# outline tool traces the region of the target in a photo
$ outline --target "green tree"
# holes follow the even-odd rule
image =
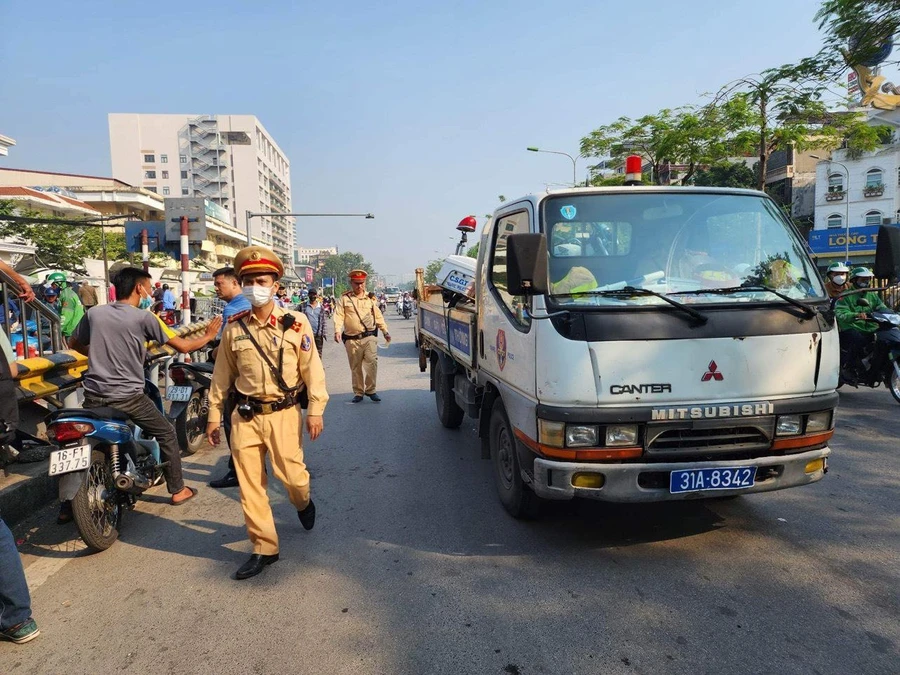
[[[757,184],[757,176],[753,169],[740,162],[724,162],[698,170],[694,179],[694,184],[698,186],[744,188],[754,189]]]
[[[900,0],[824,0],[815,18],[824,34],[825,45],[816,56],[805,59],[798,64],[808,75],[820,77],[835,77],[843,73],[847,64],[875,65],[885,46],[891,42],[900,30]]]
[[[443,264],[443,259],[437,259],[429,262],[426,267],[424,273],[424,280],[426,284],[437,284],[437,276]]]
[[[100,232],[99,227],[83,226],[62,223],[56,224],[5,221],[2,216],[11,215],[47,219],[48,216],[31,211],[19,209],[14,201],[0,201],[0,238],[23,241],[27,241],[34,246],[37,259],[47,267],[82,274],[86,272],[83,262],[85,258],[101,257]],[[124,235],[122,241],[124,249]]]
[[[466,251],[466,256],[477,259],[480,245],[480,241]]]
[[[346,252],[325,258],[321,274],[322,277],[330,277],[335,279],[335,294],[339,295],[349,289],[347,276],[350,271],[356,269],[361,269],[366,271],[370,277],[375,277],[375,272],[371,264],[367,262],[362,254],[351,252]]]
[[[875,149],[879,143],[879,129],[865,124],[865,115],[852,113],[836,115],[830,113],[824,100],[827,90],[808,78],[804,68],[790,65],[767,70],[758,75],[747,76],[725,86],[718,92],[710,106],[717,109],[726,131],[723,145],[731,156],[757,155],[758,160],[757,189],[764,190],[769,158],[775,151],[792,147],[797,151],[813,149],[832,150],[846,141],[851,149],[858,152]]]
[[[724,142],[726,131],[722,111],[714,107],[685,106],[677,109],[664,109],[655,114],[647,115],[634,120],[623,116],[611,124],[599,127],[581,140],[581,154],[587,157],[608,158],[614,163],[622,163],[627,155],[637,154],[650,163],[653,183],[660,184],[664,176],[663,167],[668,163],[681,163],[687,165],[687,171],[677,180],[683,184],[689,183],[698,166],[724,159],[726,150]],[[595,185],[603,185],[606,178],[599,176],[591,182]]]

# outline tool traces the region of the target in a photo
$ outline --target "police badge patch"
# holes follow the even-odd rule
[[[300,347],[302,351],[310,351],[311,347],[311,343],[310,339],[308,335],[303,335],[301,340]]]

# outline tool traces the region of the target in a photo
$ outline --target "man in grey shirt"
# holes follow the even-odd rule
[[[150,275],[138,268],[128,267],[120,271],[113,281],[117,299],[115,303],[99,306],[83,317],[72,336],[70,346],[80,352],[89,354],[88,369],[84,378],[85,408],[109,406],[126,413],[143,430],[157,439],[166,465],[164,472],[172,505],[181,504],[194,496],[197,491],[184,486],[181,463],[181,453],[174,428],[144,392],[144,362],[146,355],[145,342],[154,341],[168,345],[183,354],[199,349],[215,338],[221,324],[221,317],[214,318],[202,336],[191,339],[167,336],[158,318],[150,312],[138,309],[141,299],[151,297]],[[60,514],[60,521],[66,522],[65,505]]]

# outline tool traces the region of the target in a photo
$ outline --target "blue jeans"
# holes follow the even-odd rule
[[[6,630],[28,620],[31,616],[30,597],[20,557],[16,546],[14,537],[4,521],[0,517],[0,630]]]

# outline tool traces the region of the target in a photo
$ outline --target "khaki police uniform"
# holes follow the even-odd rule
[[[376,394],[377,362],[377,337],[373,334],[376,328],[388,335],[386,323],[376,300],[371,300],[365,292],[360,296],[354,295],[351,290],[343,294],[337,301],[334,314],[335,333],[341,333],[347,353],[352,376],[352,386],[355,396]]]
[[[252,420],[243,419],[236,409],[232,414],[231,450],[240,485],[241,502],[249,537],[257,554],[273,555],[279,552],[278,538],[267,492],[266,454],[269,452],[273,473],[285,485],[290,500],[299,512],[304,510],[310,502],[310,482],[302,451],[301,409],[297,403],[287,404],[282,410],[286,395],[280,388],[270,369],[237,321],[242,320],[276,369],[283,346],[281,376],[290,389],[304,382],[308,393],[308,416],[322,416],[328,399],[323,366],[315,348],[313,330],[304,314],[290,312],[275,305],[269,318],[262,322],[249,310],[231,318],[223,333],[215,365],[210,393],[209,423],[221,422],[225,402],[229,390],[236,391],[238,404],[248,401],[256,410]],[[283,317],[293,315],[293,324],[285,329]],[[272,253],[261,247],[248,247],[261,250],[274,258]],[[239,252],[235,265],[240,275]],[[261,271],[250,266],[252,272]]]

